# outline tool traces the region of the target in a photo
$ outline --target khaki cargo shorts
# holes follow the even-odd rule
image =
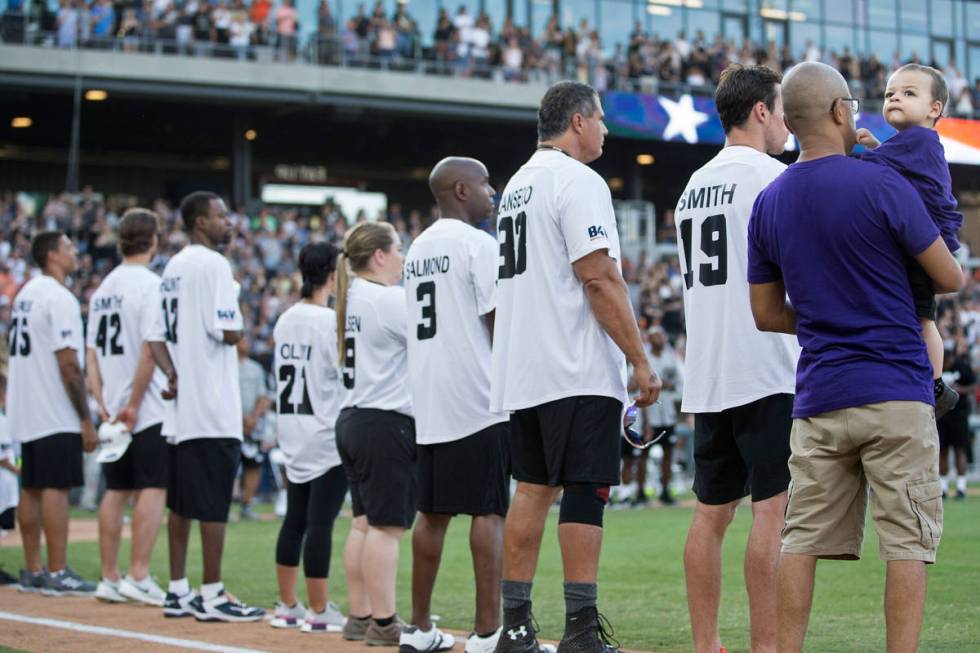
[[[782,535],[783,553],[810,555],[828,559],[858,559],[861,555],[869,486],[873,523],[880,540],[880,557],[884,560],[918,560],[933,564],[942,531],[943,511],[938,466],[938,437],[933,408],[927,404],[911,401],[892,401],[832,411],[812,417],[794,420],[791,435],[790,482],[785,524]]]

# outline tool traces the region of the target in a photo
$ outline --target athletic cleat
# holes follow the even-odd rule
[[[239,521],[251,521],[259,519],[258,515],[255,511],[251,506],[243,506],[240,511],[239,516]]]
[[[301,629],[303,633],[343,632],[348,620],[343,614],[338,606],[332,602],[328,602],[326,609],[323,613],[317,613],[310,610],[306,611],[305,619]]]
[[[95,591],[94,598],[100,601],[111,603],[125,603],[128,599],[119,592],[119,584],[102,578],[98,584]]]
[[[373,618],[364,635],[364,642],[369,646],[399,646],[400,635],[406,624],[395,614],[391,623],[385,626],[381,626]]]
[[[354,641],[361,641],[365,639],[365,635],[372,621],[371,617],[357,618],[352,616],[348,618],[342,630],[342,635],[345,640]]]
[[[539,644],[536,635],[537,629],[529,604],[524,607],[504,610],[504,624],[497,635],[498,641],[495,649],[496,653],[554,653],[554,647]]]
[[[162,590],[152,577],[148,576],[141,581],[136,581],[131,576],[127,575],[120,580],[118,587],[118,593],[127,599],[141,604],[159,607],[165,606],[166,593]]]
[[[273,628],[279,628],[283,629],[298,628],[304,626],[304,618],[308,612],[301,602],[298,601],[294,606],[290,607],[278,600],[275,608],[273,618],[270,624]]]
[[[955,500],[960,501],[965,500],[966,498],[966,492],[958,489],[956,492]]]
[[[251,622],[261,620],[265,614],[265,610],[258,607],[249,606],[239,601],[224,590],[221,590],[216,597],[206,600],[201,599],[202,607],[202,616],[194,615],[200,621]]]
[[[571,615],[566,615],[566,625],[564,635],[558,646],[558,653],[618,653],[619,643],[612,638],[612,629],[605,617],[599,614],[595,607],[586,607]]]
[[[935,401],[935,415],[936,419],[940,419],[955,407],[959,400],[959,394],[952,388],[940,379],[936,381],[943,384],[941,388],[936,394]]]
[[[180,596],[172,592],[168,592],[165,597],[164,606],[164,616],[168,618],[179,618],[192,616],[196,616],[197,612],[196,607],[194,604],[195,599],[200,599],[194,591],[190,591]]]
[[[44,596],[52,596],[56,597],[65,596],[91,596],[95,593],[96,585],[83,579],[74,572],[70,567],[66,568],[53,574],[48,573],[45,577],[45,582],[41,592]]]
[[[46,572],[42,570],[41,572],[31,572],[25,569],[20,569],[18,589],[20,592],[31,593],[39,593],[43,590],[45,583],[45,578]]]
[[[455,636],[443,632],[433,625],[427,632],[413,625],[402,629],[399,641],[399,653],[415,653],[445,651],[450,650],[455,646]]]

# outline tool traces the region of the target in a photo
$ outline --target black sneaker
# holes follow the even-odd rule
[[[217,596],[204,601],[199,595],[196,599],[201,601],[202,615],[195,614],[195,618],[201,621],[246,622],[260,621],[265,615],[265,609],[249,606],[241,602],[222,589]]]
[[[0,569],[0,585],[11,585],[19,583],[18,578],[10,574],[1,568]]]
[[[662,505],[667,506],[672,506],[677,504],[676,499],[671,496],[669,492],[663,491],[659,496],[659,500]]]
[[[90,596],[94,595],[96,588],[95,584],[85,580],[76,574],[70,567],[66,568],[53,574],[49,573],[45,577],[44,585],[40,592],[46,596]]]
[[[504,610],[504,620],[494,653],[540,653],[543,649],[536,637],[537,630],[531,611],[531,604],[529,603],[522,607]]]
[[[46,572],[42,570],[41,572],[31,572],[26,569],[20,569],[18,591],[28,593],[39,593],[44,589]]]
[[[955,500],[960,501],[962,501],[966,499],[966,494],[967,493],[962,490],[957,490],[955,498]]]
[[[959,398],[959,394],[941,379],[937,379],[935,383],[935,415],[936,419],[940,419],[957,405]]]
[[[604,616],[600,615],[595,607],[586,607],[573,614],[566,616],[566,625],[563,637],[558,646],[557,653],[618,653],[619,643],[612,638],[613,632],[610,625]]]

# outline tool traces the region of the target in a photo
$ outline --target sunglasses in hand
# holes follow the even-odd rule
[[[642,436],[639,432],[632,428],[638,419],[639,415],[639,409],[635,403],[626,410],[623,420],[623,436],[629,444],[635,448],[642,450],[646,449],[657,443],[667,432],[667,430],[661,431],[657,436],[646,442],[645,443]],[[656,403],[660,404],[659,399]]]

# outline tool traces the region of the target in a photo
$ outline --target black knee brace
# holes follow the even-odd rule
[[[596,484],[573,484],[564,486],[564,491],[560,506],[559,523],[578,523],[602,527],[604,509],[609,497],[609,486]]]

